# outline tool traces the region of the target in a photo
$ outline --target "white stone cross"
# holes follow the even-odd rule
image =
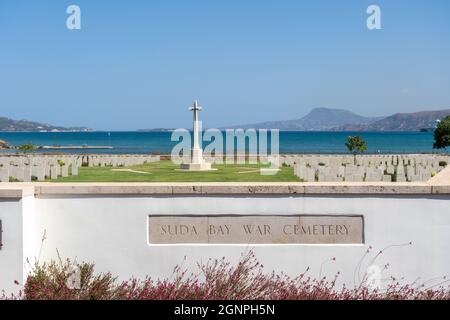
[[[181,164],[181,169],[186,170],[198,171],[211,170],[211,164],[204,161],[202,149],[201,150],[199,139],[199,134],[200,130],[199,126],[198,113],[201,109],[199,105],[197,99],[193,106],[188,109],[193,112],[193,143],[191,151],[191,158],[190,163],[185,164]]]
[[[193,144],[191,152],[191,163],[194,163],[199,164],[203,163],[202,149],[200,148],[199,137],[199,127],[198,112],[202,110],[202,109],[199,105],[197,100],[196,99],[193,106],[188,109],[193,112]]]

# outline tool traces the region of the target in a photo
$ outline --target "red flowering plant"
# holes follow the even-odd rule
[[[257,259],[253,251],[243,254],[237,264],[232,264],[224,257],[220,259],[210,259],[206,263],[198,264],[198,273],[189,273],[180,266],[176,266],[171,277],[167,279],[157,279],[147,278],[140,280],[136,279],[120,282],[110,273],[95,273],[93,264],[73,262],[69,260],[39,264],[35,265],[20,294],[10,298],[17,299],[58,299],[141,300],[181,300],[185,299],[206,300],[222,299],[226,300],[281,299],[301,299],[327,300],[406,299],[450,299],[450,291],[445,277],[437,279],[437,283],[432,282],[401,284],[399,280],[392,278],[384,289],[372,289],[366,285],[367,275],[363,274],[363,282],[353,287],[337,286],[336,282],[339,276],[339,272],[331,279],[321,275],[317,278],[309,275],[310,267],[294,278],[281,273],[265,273],[264,268]],[[75,272],[79,278],[76,287],[71,281]],[[368,263],[372,263],[381,254],[382,250]],[[323,262],[333,262],[336,258],[331,258]],[[365,257],[370,253],[370,248]]]

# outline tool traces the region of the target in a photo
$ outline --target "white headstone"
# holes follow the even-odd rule
[[[9,182],[9,178],[10,176],[9,172],[9,168],[1,167],[0,170],[0,182]]]

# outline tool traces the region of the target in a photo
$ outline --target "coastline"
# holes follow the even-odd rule
[[[49,132],[45,133],[39,132],[0,132],[0,139],[7,141],[11,147],[31,143],[37,146],[44,146],[51,147],[55,153],[64,152],[78,154],[170,154],[173,148],[179,142],[171,140],[172,132],[149,132],[123,131],[117,132],[109,131],[95,131],[91,132]],[[279,153],[286,154],[346,154],[345,139],[350,135],[359,134],[367,143],[368,149],[366,154],[427,154],[437,152],[433,148],[433,132],[341,132],[319,131],[280,131],[279,136]],[[16,149],[1,149],[0,154],[17,153]],[[52,149],[42,149],[33,151],[39,153],[45,153]],[[203,148],[211,142],[203,140]],[[83,146],[89,146],[89,148],[77,148]]]

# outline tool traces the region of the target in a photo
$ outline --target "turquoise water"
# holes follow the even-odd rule
[[[40,150],[36,152],[57,153],[130,153],[170,153],[177,141],[171,141],[171,132],[52,132],[0,132],[0,139],[8,141],[10,145],[19,145],[27,143],[50,146],[79,146],[83,145],[94,146],[110,146],[114,149],[106,149],[72,150],[68,149],[54,150]],[[429,132],[366,132],[362,133],[342,132],[280,132],[280,153],[346,153],[345,144],[347,136],[358,134],[368,142],[368,153],[428,153],[433,152],[433,134]]]

